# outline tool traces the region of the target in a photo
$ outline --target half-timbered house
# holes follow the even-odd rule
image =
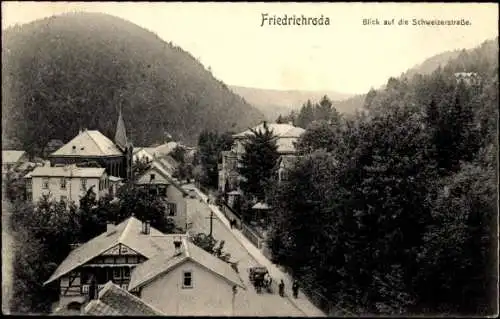
[[[127,289],[130,279],[132,270],[139,264],[155,256],[159,253],[173,245],[173,241],[176,235],[166,235],[151,227],[148,222],[141,222],[133,216],[117,225],[108,225],[107,231],[73,250],[44,284],[57,284],[60,288],[60,294],[59,307],[75,307],[75,305],[82,305],[89,299],[92,292],[92,283],[100,290],[109,280],[122,288]],[[130,293],[136,293],[133,289]]]

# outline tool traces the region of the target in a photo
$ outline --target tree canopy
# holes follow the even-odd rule
[[[269,242],[275,261],[292,269],[294,276],[303,281],[303,286],[320,293],[333,302],[333,308],[343,308],[358,314],[397,314],[434,313],[482,315],[494,313],[495,255],[498,241],[495,229],[497,214],[496,176],[497,160],[496,128],[498,93],[497,57],[473,50],[474,54],[466,53],[429,75],[416,75],[411,78],[391,78],[384,89],[371,91],[365,101],[365,109],[354,117],[343,119],[336,125],[326,122],[318,122],[308,127],[298,145],[304,156],[290,173],[288,182],[275,189],[273,197],[272,231]],[[458,72],[477,72],[480,82],[461,81],[454,75]]]

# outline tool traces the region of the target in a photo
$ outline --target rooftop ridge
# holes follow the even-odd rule
[[[184,252],[185,250],[186,257],[191,259],[191,256],[189,250],[189,246],[187,240],[188,239],[184,236],[180,238],[182,239],[181,240],[184,247]]]
[[[118,240],[119,243],[123,243],[123,242],[127,236],[130,231],[133,217],[131,216],[127,222],[127,224],[121,234]]]

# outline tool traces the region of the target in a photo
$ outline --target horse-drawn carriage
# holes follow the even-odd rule
[[[271,289],[272,281],[272,280],[266,267],[262,266],[257,266],[249,268],[249,277],[250,281],[254,286],[257,292],[259,293],[262,291],[263,287],[267,292],[272,293],[272,287]]]

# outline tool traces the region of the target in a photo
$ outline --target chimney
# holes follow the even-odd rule
[[[174,256],[177,256],[181,254],[182,252],[182,242],[180,238],[175,238],[173,244],[174,242]]]
[[[142,233],[147,235],[150,234],[150,222],[151,221],[147,220],[142,223]]]
[[[111,232],[115,227],[114,223],[110,222],[108,222],[106,228],[107,226],[106,231],[107,232]]]

